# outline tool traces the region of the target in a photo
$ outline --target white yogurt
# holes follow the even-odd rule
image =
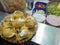
[[[22,37],[27,33],[25,32],[27,31],[23,30],[18,34]]]
[[[45,16],[44,15],[35,13],[33,16],[35,17],[38,22],[43,22],[45,20]]]
[[[19,18],[18,20],[19,22],[23,22],[26,21],[22,18]]]

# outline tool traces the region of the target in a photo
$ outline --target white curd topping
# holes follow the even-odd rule
[[[27,33],[25,32],[27,31],[23,30],[18,34],[22,37]]]

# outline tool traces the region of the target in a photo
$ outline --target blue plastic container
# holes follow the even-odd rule
[[[44,14],[47,14],[47,9],[46,11],[47,5],[47,3],[43,2],[36,2],[32,12],[33,15],[36,11],[37,10],[42,10],[46,13]]]

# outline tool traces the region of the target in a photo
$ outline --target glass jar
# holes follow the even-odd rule
[[[27,8],[30,10],[32,10],[33,6],[34,0],[26,0],[27,2]]]

